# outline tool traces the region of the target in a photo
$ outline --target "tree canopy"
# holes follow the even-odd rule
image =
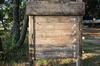
[[[100,0],[84,0],[86,6],[85,9],[86,7],[85,12],[85,17],[88,16],[94,18],[100,18]]]

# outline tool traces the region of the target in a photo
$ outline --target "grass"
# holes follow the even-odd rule
[[[85,52],[89,52],[92,53],[90,52],[95,52],[96,49],[100,50],[100,44],[96,44],[88,42],[84,41],[86,42],[83,42],[83,49]]]
[[[100,66],[100,56],[92,56],[92,57],[84,60],[83,62],[83,66]]]
[[[100,66],[100,44],[96,44],[88,42],[84,42],[83,45],[83,49],[85,53],[84,54],[84,55],[88,53],[89,55],[86,56],[88,57],[84,60],[83,61],[83,66]],[[99,52],[96,51],[99,50]]]
[[[64,64],[65,65],[71,64],[71,63],[75,62],[75,59],[69,58],[65,58],[67,59],[53,59],[55,60],[51,59],[47,59],[49,60],[44,59],[40,59],[37,61],[37,65],[40,66],[45,65],[46,66],[50,65],[48,66],[60,66]]]

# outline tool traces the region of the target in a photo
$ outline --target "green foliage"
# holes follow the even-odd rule
[[[71,58],[67,58],[65,59],[53,59],[55,60],[51,59],[38,59],[37,61],[37,65],[40,66],[44,66],[42,65],[46,66],[50,66],[48,65],[53,66],[57,66],[70,64],[75,62],[75,59]]]
[[[100,0],[84,0],[86,5],[86,9],[85,13],[86,11],[85,16],[91,16],[97,18],[99,18],[100,16]]]
[[[0,62],[11,63],[13,62],[13,63],[24,62],[28,60],[28,39],[27,39],[27,36],[23,45],[20,49],[17,49],[15,48],[11,50],[10,49],[12,48],[15,47],[15,44],[12,44],[12,38],[11,37],[10,31],[0,31],[1,34],[2,34],[2,36],[4,36],[3,38],[5,39],[3,40],[3,55],[0,55]],[[9,52],[9,53],[6,53],[6,52]],[[0,35],[1,36],[1,35]],[[10,51],[9,50],[10,50]]]
[[[4,14],[3,15],[3,10],[1,8],[0,13],[0,20],[3,20]]]
[[[0,4],[3,4],[4,2],[4,0],[0,0]]]
[[[21,62],[28,61],[28,43],[27,38],[26,36],[25,43],[21,46],[23,47],[17,48],[16,49],[16,45],[12,43],[13,38],[12,38],[11,34],[11,30],[9,31],[0,31],[0,36],[4,36],[3,39],[4,39],[3,42],[3,55],[0,55],[0,63],[2,61],[11,63],[14,62]],[[12,27],[13,19],[13,15],[12,8],[13,8],[11,3],[6,2],[4,3],[1,1],[5,1],[4,0],[0,0],[0,3],[2,2],[2,8],[1,6],[0,9],[0,21],[4,21],[4,25],[5,24],[7,28],[11,28]],[[23,20],[25,13],[25,6],[26,2],[25,4],[26,1],[25,0],[21,2],[20,7],[21,11],[20,9],[20,15],[21,17],[20,16],[20,21],[24,21]]]
[[[72,58],[69,58],[61,60],[60,64],[66,64],[73,63],[74,62]]]
[[[1,4],[0,11],[0,21],[3,21],[5,25],[6,28],[11,28],[12,22],[13,21],[12,14],[12,9],[11,4],[7,4],[5,2],[2,6]]]
[[[0,30],[0,36],[3,36],[5,32],[2,30]]]
[[[44,65],[48,65],[49,61],[48,60],[40,59],[42,60],[38,60],[38,62],[37,62],[39,66]]]
[[[3,1],[5,0],[0,0],[1,3],[2,1],[2,5],[0,5],[0,21],[4,21],[4,23],[6,27],[11,29],[11,28],[13,24],[13,8],[12,3],[8,3],[8,1],[4,3]],[[19,19],[20,17],[20,22],[22,22],[24,18],[25,12],[25,10],[26,0],[22,0],[24,1],[21,1],[20,6],[20,16]],[[22,26],[22,25],[21,24],[21,26]]]

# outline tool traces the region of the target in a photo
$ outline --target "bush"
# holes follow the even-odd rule
[[[3,41],[3,55],[0,56],[0,62],[11,63],[14,62],[14,63],[24,62],[27,61],[28,58],[28,41],[27,41],[28,39],[27,39],[27,36],[26,38],[25,41],[22,47],[18,49],[15,48],[15,49],[10,50],[11,48],[15,47],[15,44],[12,43],[12,37],[10,33],[10,31],[3,31],[1,34],[4,36],[4,41]],[[6,54],[6,52],[10,52]],[[10,50],[10,51],[9,51]]]

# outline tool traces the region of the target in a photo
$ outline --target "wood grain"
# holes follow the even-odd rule
[[[55,1],[48,1],[50,0],[45,1],[39,0],[41,1],[37,0],[34,0],[36,1],[30,1],[27,3],[26,14],[29,15],[41,15],[39,16],[44,15],[71,15],[69,16],[74,15],[76,15],[81,16],[79,15],[84,15],[85,11],[85,4],[82,2],[67,2],[67,0],[61,1],[62,0],[58,1],[53,0]]]
[[[36,52],[37,58],[53,58],[68,57],[72,57],[74,52],[76,51],[73,48],[74,44],[79,45],[80,32],[79,29],[79,24],[78,20],[79,21],[78,19],[81,17],[74,17],[70,16],[70,17],[65,16],[67,17],[61,16],[35,16],[35,21],[36,21],[35,25],[36,35],[35,34],[36,38]],[[76,32],[73,36],[72,33],[74,33],[75,30]],[[77,26],[74,26],[75,25]]]

